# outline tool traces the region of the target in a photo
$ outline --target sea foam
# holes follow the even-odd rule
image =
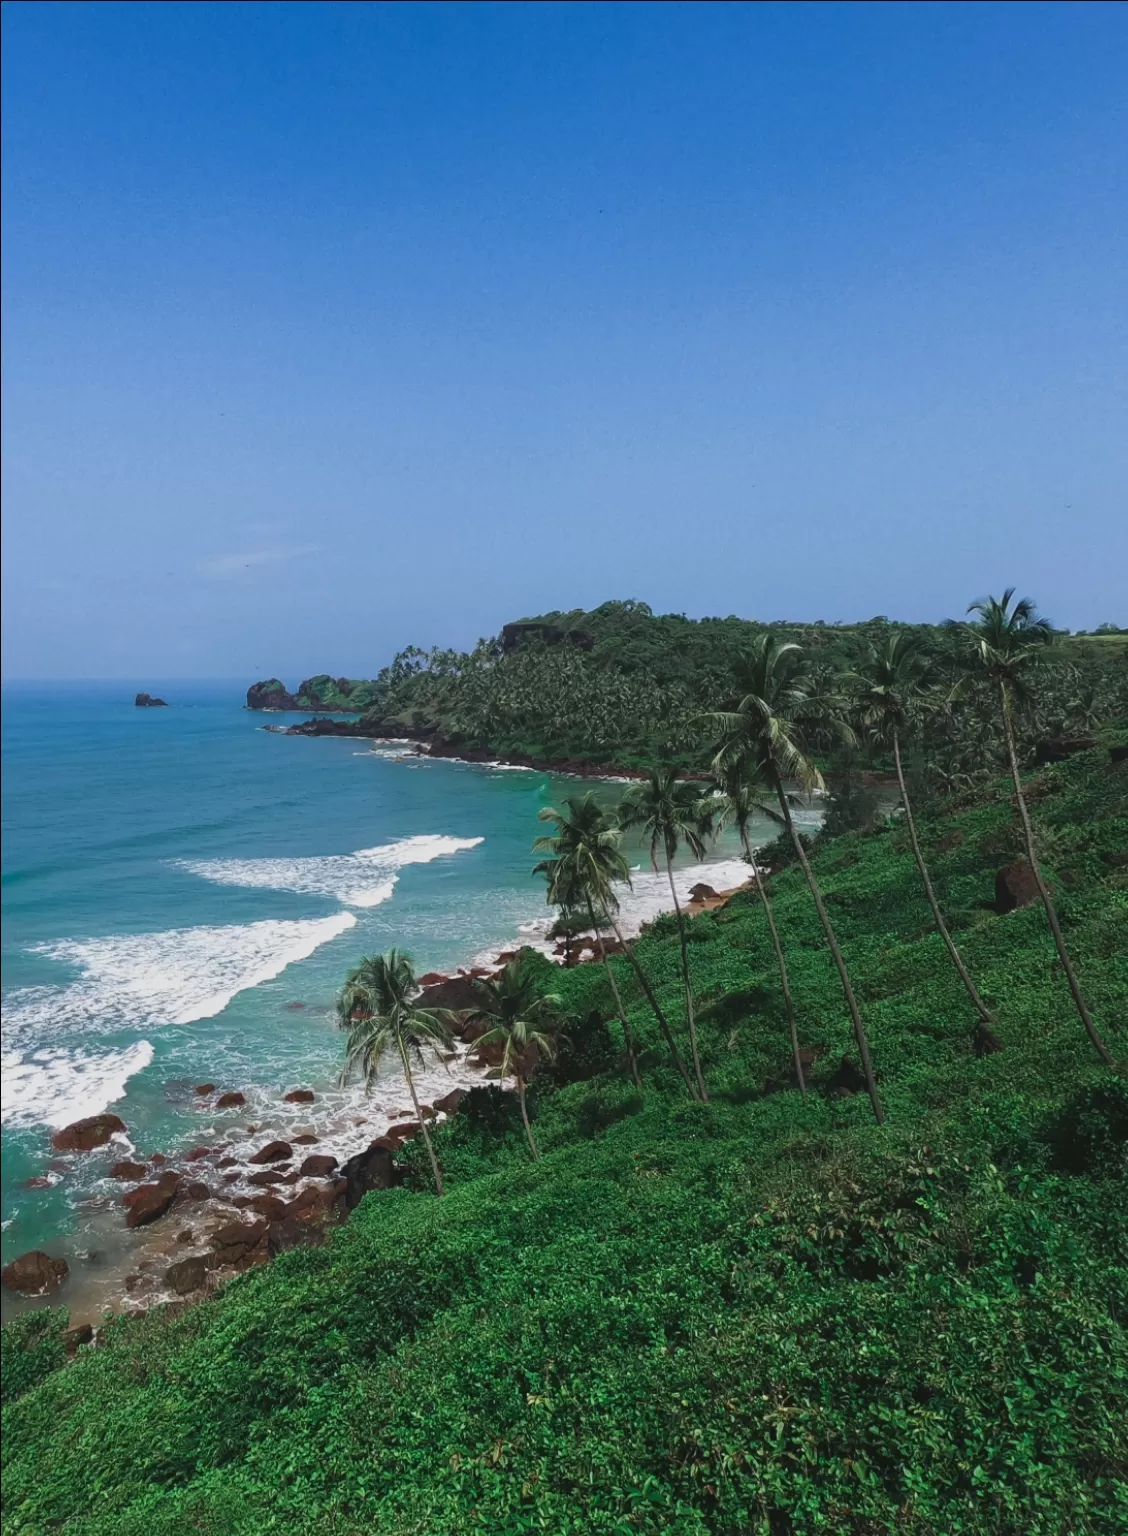
[[[146,1068],[153,1058],[153,1046],[144,1039],[124,1049],[100,1054],[55,1047],[34,1051],[22,1059],[17,1053],[5,1052],[2,1059],[2,1093],[0,1097],[0,1118],[9,1129],[39,1125],[58,1128],[82,1118],[99,1114],[124,1095],[129,1078]]]
[[[349,907],[372,908],[388,900],[392,895],[399,871],[408,865],[428,863],[440,857],[476,847],[484,840],[480,837],[465,838],[437,835],[419,835],[349,854],[287,858],[177,860],[175,866],[218,884],[270,889],[330,897]]]

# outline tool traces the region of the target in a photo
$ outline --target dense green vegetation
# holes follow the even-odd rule
[[[1128,1085],[1085,1038],[1041,903],[996,915],[993,875],[1024,848],[1012,780],[999,776],[916,798],[915,831],[949,930],[990,1013],[1000,1050],[977,1048],[978,1013],[936,928],[903,818],[820,839],[807,855],[869,1033],[886,1123],[878,1127],[856,1068],[856,1038],[804,868],[795,861],[768,880],[806,1062],[807,1094],[796,1088],[777,955],[755,889],[684,925],[708,1103],[687,1092],[657,1015],[686,1037],[683,954],[677,917],[661,918],[628,955],[564,971],[533,961],[567,1023],[557,1056],[534,1077],[526,1097],[540,1157],[534,1162],[515,1096],[483,1088],[432,1138],[446,1193],[436,1200],[426,1146],[411,1147],[409,1187],[370,1196],[324,1248],[293,1251],[183,1314],[115,1324],[107,1341],[60,1370],[57,1328],[25,1329],[5,1342],[4,1530],[126,1536],[214,1533],[682,1533],[693,1536],[913,1533],[928,1536],[1119,1536],[1128,1526]],[[1128,764],[1109,752],[1127,736],[1114,728],[1092,749],[1021,780],[1042,867],[1085,1001],[1115,1062],[1128,1055]],[[622,1058],[617,998],[629,1019],[641,1088]]]
[[[455,747],[540,760],[580,759],[639,767],[662,763],[697,768],[706,766],[703,742],[691,722],[698,711],[716,708],[730,690],[733,664],[759,637],[771,632],[780,643],[799,642],[812,661],[816,697],[835,693],[842,675],[858,669],[873,646],[882,647],[893,634],[914,635],[942,673],[953,680],[962,674],[962,632],[959,625],[900,625],[880,616],[854,625],[765,624],[733,617],[692,621],[680,615],[655,616],[644,602],[609,602],[590,612],[555,613],[505,626],[500,636],[479,642],[472,652],[408,647],[374,681],[353,685],[353,704],[373,728],[437,731]],[[1019,716],[1023,742],[1061,733],[1090,731],[1101,720],[1128,713],[1128,636],[1111,633],[1095,637],[1063,637],[1033,699]],[[959,710],[935,715],[922,746],[922,761],[951,784],[1006,763],[996,703],[988,688],[978,684],[966,688]],[[808,743],[825,762],[837,744],[833,736],[816,728]],[[892,766],[888,756],[864,748],[861,764]]]

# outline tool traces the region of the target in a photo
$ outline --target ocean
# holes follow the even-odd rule
[[[244,684],[148,681],[137,684],[5,685],[3,700],[3,1261],[36,1247],[67,1258],[72,1272],[59,1300],[91,1290],[109,1298],[131,1256],[119,1205],[122,1186],[107,1178],[108,1156],[175,1156],[198,1144],[223,1144],[240,1156],[262,1134],[313,1128],[323,1148],[343,1156],[360,1148],[410,1102],[392,1069],[371,1097],[336,1086],[343,1051],[332,1005],[345,973],[362,955],[397,945],[410,951],[420,973],[467,966],[523,941],[542,939],[548,914],[531,850],[540,808],[589,789],[612,800],[623,786],[416,756],[401,746],[348,739],[287,737],[263,728],[295,718],[247,712]],[[122,1117],[129,1133],[105,1152],[60,1158],[49,1146],[52,1130],[107,1108]],[[668,905],[668,889],[633,848],[634,891],[624,893],[624,910],[636,923]],[[731,837],[716,850],[717,865],[680,870],[678,885],[738,883],[747,873]],[[434,1061],[425,1076],[423,1099],[467,1079],[469,1068]],[[246,1107],[222,1114],[193,1091],[204,1082],[245,1094]],[[141,687],[170,701],[167,709],[136,708],[132,696]],[[298,1086],[314,1090],[314,1105],[287,1106],[282,1095]],[[26,1304],[4,1292],[5,1313]]]

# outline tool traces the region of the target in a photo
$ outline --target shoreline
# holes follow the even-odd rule
[[[323,1242],[326,1228],[347,1218],[342,1208],[345,1165],[382,1147],[392,1160],[415,1122],[406,1085],[396,1073],[379,1082],[370,1099],[361,1090],[320,1087],[292,1090],[293,1102],[278,1088],[230,1085],[244,1097],[232,1116],[219,1102],[223,1089],[191,1094],[191,1106],[200,1116],[194,1144],[141,1157],[127,1129],[93,1151],[57,1154],[47,1176],[51,1186],[66,1179],[68,1172],[98,1158],[106,1167],[78,1204],[80,1218],[65,1239],[48,1244],[53,1256],[65,1255],[70,1268],[61,1290],[32,1296],[5,1291],[5,1311],[12,1316],[45,1306],[68,1306],[73,1330],[96,1329],[112,1315],[142,1315],[152,1307],[189,1305],[212,1294],[219,1283],[291,1246]],[[490,974],[522,947],[537,949],[555,963],[563,963],[563,946],[547,940],[553,913],[523,921],[510,941],[499,940],[451,971],[425,975],[435,1006],[458,1008],[457,991],[468,997],[472,976]],[[441,1120],[448,1111],[437,1107],[445,1097],[475,1086],[507,1086],[475,1052],[472,1039],[457,1036],[450,1052],[416,1078],[421,1103]],[[680,897],[690,915],[720,906],[751,877],[743,860],[720,856],[675,871]],[[665,874],[635,868],[620,923],[629,939],[673,905]],[[153,1188],[162,1183],[172,1190],[161,1214],[149,1225],[127,1228],[123,1199],[138,1187]],[[334,1167],[318,1173],[302,1173],[306,1157],[331,1158]],[[595,962],[594,946],[575,943],[573,964]],[[284,1143],[287,1155],[264,1163],[259,1155],[270,1142]],[[114,1177],[108,1169],[115,1163],[133,1164],[129,1177]],[[689,895],[692,887],[711,887],[704,903]],[[128,1102],[114,1101],[127,1114]]]

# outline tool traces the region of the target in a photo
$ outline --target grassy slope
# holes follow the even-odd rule
[[[643,1010],[634,1015],[652,1050],[645,1099],[612,1073],[541,1094],[538,1130],[547,1156],[530,1167],[515,1131],[491,1136],[463,1115],[443,1135],[452,1188],[443,1203],[409,1189],[372,1197],[325,1249],[290,1254],[174,1320],[153,1316],[35,1386],[5,1412],[5,1530],[149,1536],[186,1532],[456,1533],[744,1532],[1121,1533],[1128,1528],[1128,1222],[1124,1194],[1125,1083],[1097,1066],[1071,1007],[1039,908],[998,918],[988,910],[994,869],[1012,855],[1011,809],[1003,793],[925,826],[937,876],[969,962],[998,1011],[1005,1052],[978,1061],[969,1050],[972,1016],[934,938],[901,832],[838,839],[817,860],[866,1013],[891,1123],[878,1132],[864,1099],[762,1092],[765,1078],[786,1070],[786,1037],[760,911],[745,899],[693,923],[692,965],[706,1008],[710,1106],[679,1098]],[[1032,788],[1064,919],[1094,1010],[1119,1058],[1128,1054],[1128,893],[1121,855],[1128,845],[1128,774],[1100,752],[1041,773]],[[844,1010],[796,873],[774,881],[805,1044],[821,1047],[816,1089],[851,1046]],[[664,922],[639,948],[676,1007],[678,945]],[[577,1013],[608,1004],[600,971],[589,966],[556,978]]]

